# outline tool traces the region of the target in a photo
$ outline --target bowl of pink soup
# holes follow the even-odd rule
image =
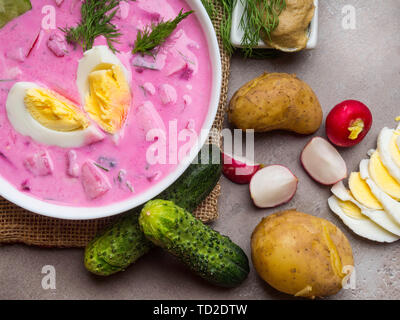
[[[98,37],[87,50],[66,40],[64,29],[78,25],[81,19],[81,1],[65,0],[57,3],[53,0],[34,0],[30,10],[8,22],[0,31],[0,196],[34,213],[62,219],[93,219],[115,215],[137,207],[155,197],[177,180],[197,155],[208,136],[218,109],[222,77],[220,54],[215,30],[200,0],[150,0],[122,1],[113,20],[121,35],[111,48],[105,37]],[[180,22],[170,36],[149,55],[134,51],[138,32],[144,32],[156,24],[174,19],[181,13],[195,11]]]

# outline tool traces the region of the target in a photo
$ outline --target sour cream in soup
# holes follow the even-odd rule
[[[0,32],[0,175],[21,191],[39,199],[64,205],[93,207],[107,205],[138,195],[163,179],[176,168],[178,159],[166,159],[167,163],[152,163],[147,156],[148,150],[159,137],[146,136],[149,130],[158,129],[165,133],[165,148],[169,149],[169,132],[186,130],[198,135],[208,112],[211,89],[212,71],[206,38],[194,14],[183,20],[164,44],[158,49],[155,57],[132,54],[132,48],[138,31],[154,23],[175,18],[181,10],[190,11],[189,7],[184,0],[142,0],[121,2],[119,11],[114,21],[123,35],[115,45],[119,52],[113,54],[103,37],[97,38],[92,49],[84,53],[81,47],[66,43],[64,34],[57,28],[76,25],[80,19],[80,2],[75,0],[64,0],[58,7],[53,0],[32,0],[32,10],[8,23]],[[43,23],[45,6],[52,6],[55,10],[55,30]],[[176,141],[178,149],[189,141]],[[104,105],[115,105],[110,112]]]

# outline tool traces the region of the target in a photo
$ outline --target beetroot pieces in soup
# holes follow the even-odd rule
[[[28,191],[30,196],[54,203],[82,207],[99,207],[127,200],[147,191],[172,173],[179,164],[168,159],[166,163],[147,161],[148,154],[157,144],[169,149],[170,122],[176,123],[177,138],[191,118],[190,131],[199,136],[208,113],[212,87],[212,68],[207,41],[196,15],[192,14],[179,24],[175,30],[163,44],[155,49],[155,57],[131,54],[138,30],[159,22],[174,19],[181,11],[186,12],[192,10],[184,0],[148,0],[122,1],[113,22],[121,34],[115,43],[116,53],[94,55],[87,64],[87,77],[92,76],[91,81],[77,83],[79,61],[86,56],[80,45],[68,44],[60,28],[76,27],[81,19],[81,1],[75,0],[54,1],[44,0],[34,0],[31,10],[0,29],[0,81],[0,95],[0,137],[0,146],[12,165],[5,163],[0,168],[0,175],[18,189]],[[38,135],[24,135],[15,129],[8,118],[6,104],[9,92],[16,82],[33,82],[41,88],[51,90],[73,101],[96,130],[91,130],[83,144],[69,148],[75,131],[52,131],[58,134],[63,143],[52,145],[30,138]],[[89,108],[86,99],[81,94],[81,85],[97,88],[108,107],[109,101],[121,101],[121,94],[107,65],[101,63],[118,60],[127,71],[123,76],[129,84],[132,104],[127,110],[126,119],[117,132],[110,134],[101,129],[97,122],[100,118],[113,123],[119,115],[115,112],[97,114],[99,108]],[[41,24],[45,16],[42,12],[43,6],[53,5],[56,11],[56,29],[45,30]],[[55,108],[38,114],[44,124],[70,113]],[[32,104],[38,104],[46,100],[45,95],[36,92],[31,99]],[[105,37],[97,37],[93,47],[108,46]],[[178,151],[188,143],[189,137],[185,140],[177,140],[176,147]],[[17,100],[23,105],[26,99],[21,92]],[[36,121],[25,113],[26,121]],[[111,159],[116,162],[112,165],[104,159]],[[25,188],[21,185],[24,180],[29,181]],[[126,173],[119,180],[121,170]],[[98,68],[96,74],[92,74],[93,68]],[[46,151],[36,155],[39,149]],[[43,132],[44,139],[50,136]]]
[[[88,161],[83,164],[81,171],[81,178],[83,187],[86,194],[90,199],[94,199],[100,197],[111,189],[111,186],[107,178],[91,161]]]

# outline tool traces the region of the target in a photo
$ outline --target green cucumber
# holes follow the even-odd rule
[[[218,232],[213,230],[194,217],[189,212],[170,201],[158,199],[147,202],[141,212],[139,219],[140,226],[146,237],[156,245],[165,249],[169,252],[177,257],[198,275],[216,285],[227,287],[234,287],[242,283],[249,273],[249,263],[246,255],[241,248],[232,242],[228,237],[220,235]]]
[[[32,9],[32,6],[30,0],[0,0],[0,29],[5,26],[8,22],[19,16]]]
[[[153,245],[150,241],[146,239],[139,227],[138,219],[142,206],[130,211],[114,223],[109,226],[94,238],[87,246],[85,252],[84,264],[87,269],[94,274],[106,276],[126,269],[131,264],[149,251]],[[190,211],[194,211],[215,187],[221,175],[221,160],[215,161],[215,155],[220,155],[219,148],[214,145],[206,145],[203,149],[209,151],[204,153],[209,160],[200,162],[201,156],[200,153],[195,162],[191,164],[178,180],[158,196],[158,198],[171,200]]]
[[[199,153],[196,159],[174,184],[173,184],[158,196],[155,198],[159,199],[163,199],[172,201],[192,213],[210,193],[215,187],[221,176],[222,164],[220,148],[212,144],[206,145],[202,150],[208,151],[209,152]]]
[[[138,216],[139,210],[133,210],[115,223],[111,225],[89,242],[85,250],[84,262],[86,269],[95,274],[106,276],[122,271],[127,267],[149,251],[153,245],[146,240],[138,225]]]

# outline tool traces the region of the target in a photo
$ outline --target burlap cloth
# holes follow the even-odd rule
[[[117,218],[117,216],[102,219],[90,220],[63,220],[46,217],[29,212],[15,205],[0,197],[0,244],[13,243],[21,243],[46,247],[84,247],[89,240],[93,238],[97,231]],[[229,54],[224,50],[220,34],[220,27],[223,14],[223,9],[219,0],[214,0],[215,12],[213,21],[221,51],[222,70],[223,74],[222,85],[222,89],[218,112],[213,127],[218,132],[222,129],[222,125],[225,111],[230,62]],[[218,217],[217,204],[220,193],[220,186],[219,183],[209,196],[196,210],[195,215],[204,222],[209,222],[214,220]]]

